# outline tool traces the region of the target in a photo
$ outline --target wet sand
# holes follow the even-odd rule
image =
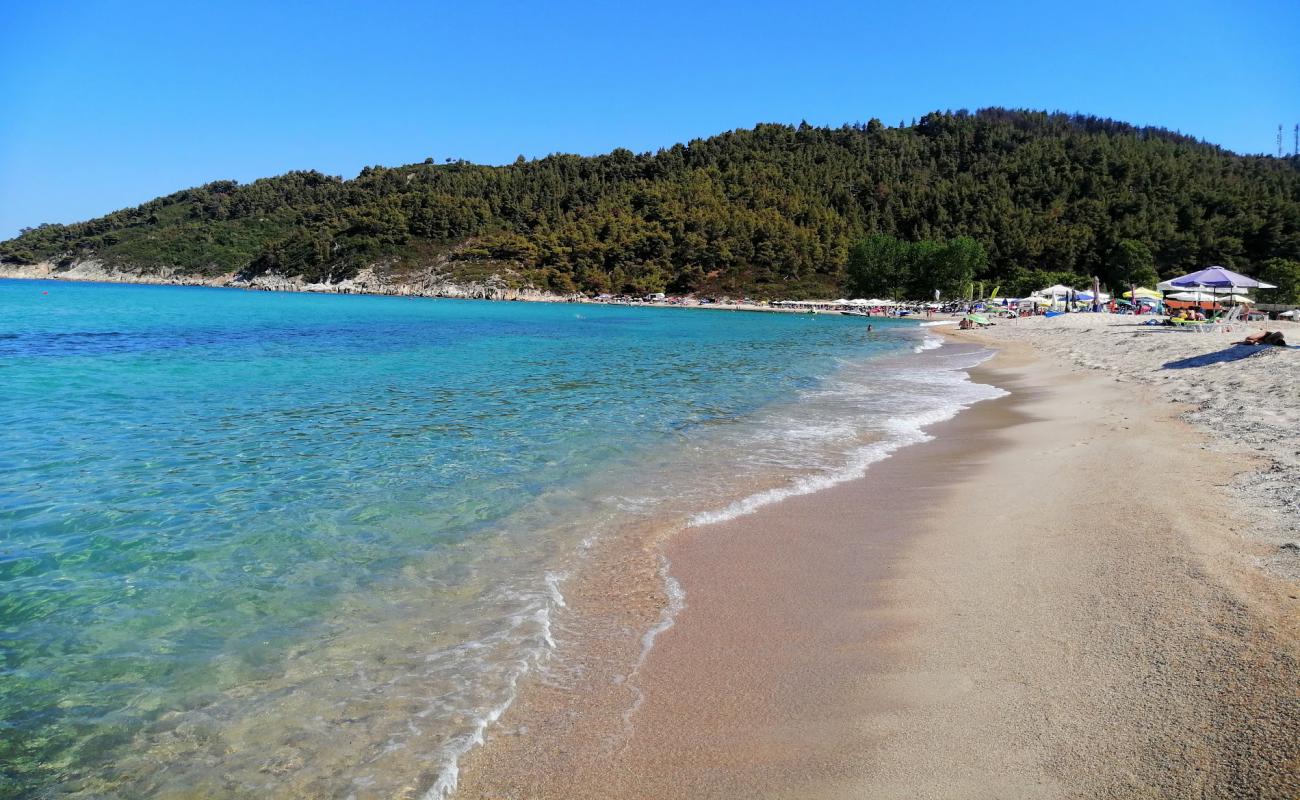
[[[983,403],[932,430],[936,437],[873,466],[865,479],[771,506],[745,517],[680,533],[665,545],[672,573],[685,589],[687,605],[632,678],[611,678],[593,656],[574,679],[527,687],[484,747],[465,758],[459,798],[1300,797],[1300,607],[1295,586],[1254,568],[1257,544],[1240,536],[1223,489],[1243,463],[1204,450],[1201,437],[1137,387],[1051,367],[1012,344],[976,378],[1006,387],[1012,396]]]

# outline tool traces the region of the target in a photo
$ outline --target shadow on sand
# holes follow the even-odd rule
[[[1246,359],[1258,353],[1272,349],[1268,346],[1256,346],[1235,344],[1227,348],[1216,352],[1186,358],[1168,362],[1163,365],[1163,369],[1184,369],[1200,367]]]

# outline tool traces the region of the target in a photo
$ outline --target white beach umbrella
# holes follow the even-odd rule
[[[1178,286],[1173,283],[1180,278],[1161,282],[1156,285],[1157,290],[1164,291],[1178,291],[1190,288],[1186,286]],[[1217,293],[1221,296],[1228,294],[1239,295],[1245,295],[1248,291],[1247,287],[1235,286],[1233,287],[1224,287],[1218,288]],[[1207,287],[1198,287],[1201,288],[1209,288]]]
[[[1219,298],[1214,294],[1209,292],[1195,291],[1185,291],[1181,292],[1176,292],[1168,295],[1168,299],[1184,302],[1216,302]]]

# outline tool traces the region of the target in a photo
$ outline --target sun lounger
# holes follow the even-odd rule
[[[1207,325],[1207,332],[1226,332],[1231,330],[1231,325],[1239,320],[1242,310],[1242,306],[1234,306],[1227,314],[1223,315]]]
[[[1201,321],[1172,317],[1167,321],[1175,328],[1197,332],[1204,332],[1210,323]]]

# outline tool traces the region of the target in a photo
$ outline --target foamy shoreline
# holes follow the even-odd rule
[[[1081,371],[1046,348],[998,339],[1000,330],[979,339],[1002,350],[978,375],[1013,394],[975,407],[934,428],[932,440],[901,450],[855,480],[758,508],[748,514],[673,536],[665,546],[689,604],[640,667],[642,697],[633,729],[611,750],[578,696],[550,693],[547,735],[501,733],[471,755],[461,797],[606,798],[780,796],[823,798],[930,796],[1230,796],[1291,797],[1300,786],[1300,642],[1293,585],[1278,571],[1257,569],[1267,544],[1237,537],[1249,527],[1222,485],[1247,463],[1213,453],[1149,390]],[[1108,509],[1117,498],[1132,498],[1153,521]],[[1196,497],[1186,503],[1171,486]]]
[[[993,354],[985,348],[953,347],[945,354],[928,353],[943,344],[940,338],[922,333],[908,354],[896,356],[900,363],[933,364],[917,373],[949,400],[935,408],[903,415],[889,423],[889,436],[857,448],[843,465],[828,471],[753,489],[737,499],[633,535],[597,543],[595,558],[564,590],[579,617],[622,619],[624,630],[641,630],[639,652],[628,645],[632,637],[589,637],[577,656],[582,670],[605,676],[599,679],[589,676],[578,691],[550,680],[534,681],[521,689],[519,704],[503,718],[495,736],[489,733],[485,749],[466,753],[468,768],[461,773],[467,782],[459,787],[454,797],[478,797],[483,790],[478,765],[485,761],[496,765],[517,747],[558,746],[572,738],[580,749],[588,744],[624,752],[648,695],[641,685],[641,668],[656,657],[660,640],[675,633],[679,615],[691,606],[692,594],[680,587],[675,566],[661,553],[689,531],[709,531],[738,524],[796,500],[806,500],[858,481],[870,470],[916,444],[933,439],[928,430],[974,404],[1003,395],[1001,389],[970,381],[968,371]],[[603,671],[622,660],[630,669],[606,675]],[[579,764],[566,764],[557,771],[587,768]],[[582,729],[573,730],[573,718],[582,719]],[[515,731],[540,731],[539,737]]]

